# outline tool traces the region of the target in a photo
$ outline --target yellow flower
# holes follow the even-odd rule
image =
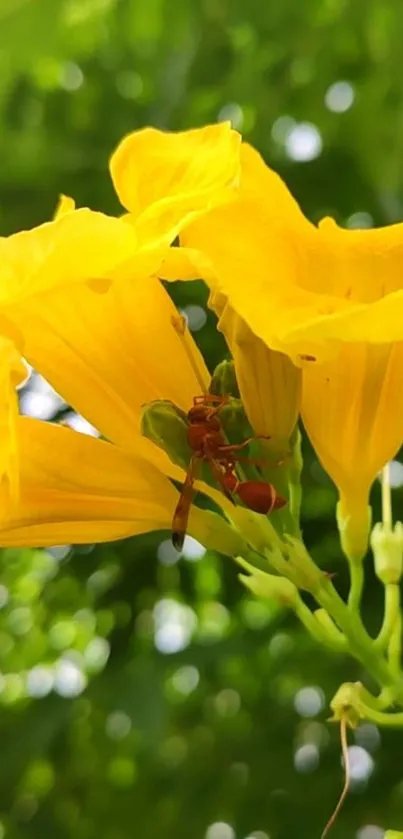
[[[0,479],[9,489],[9,502],[16,503],[18,495],[18,458],[16,424],[18,409],[15,387],[26,378],[27,372],[19,356],[24,354],[24,341],[30,331],[38,329],[33,315],[37,305],[45,312],[47,293],[86,281],[98,285],[100,276],[106,284],[119,274],[120,263],[133,265],[134,255],[152,269],[160,263],[162,252],[144,248],[138,258],[139,246],[135,230],[121,221],[84,209],[75,211],[71,199],[63,198],[56,220],[30,230],[0,238],[0,420],[1,427],[0,446]],[[19,312],[27,315],[23,333]],[[5,502],[3,492],[3,516]]]
[[[90,309],[82,305],[80,285],[102,293],[117,279],[136,281],[157,272],[170,244],[181,228],[203,205],[212,206],[225,198],[227,186],[236,177],[238,162],[236,151],[240,138],[226,124],[193,132],[190,141],[186,137],[183,142],[204,158],[206,168],[201,177],[189,168],[176,167],[173,182],[168,183],[161,148],[162,132],[149,129],[126,139],[113,157],[112,170],[118,182],[120,173],[128,174],[130,181],[124,194],[135,214],[120,220],[84,208],[76,210],[72,199],[62,195],[54,220],[30,230],[0,238],[0,363],[3,400],[0,404],[1,439],[0,444],[0,473],[14,489],[11,495],[16,498],[17,476],[17,461],[14,426],[17,412],[14,388],[5,383],[14,383],[18,353],[28,357],[32,349],[33,364],[46,375],[53,362],[63,356],[63,343],[81,339],[83,350],[76,343],[75,368],[61,371],[60,388],[72,402],[80,383],[73,378],[84,367],[89,378],[97,378],[96,391],[108,372],[97,368],[98,349],[95,338],[91,345],[91,322],[87,313],[92,310],[94,319],[114,316],[104,308],[104,303],[84,290],[82,299]],[[130,347],[130,336],[120,333],[115,320],[114,327],[103,338],[112,352],[112,343],[125,342]],[[225,172],[218,185],[216,176],[209,172],[217,156],[226,156]],[[124,424],[130,409],[121,400],[112,424]],[[136,177],[135,169],[124,162],[128,147],[136,153],[136,166],[145,182]],[[130,389],[130,364],[119,372],[123,379],[127,375],[125,390]],[[145,166],[141,160],[146,143],[148,157]],[[59,326],[61,320],[70,326],[63,332]],[[179,400],[179,379],[173,390]],[[93,365],[90,375],[86,349]],[[97,414],[95,403],[88,412]],[[67,297],[52,292],[66,291]],[[119,292],[124,296],[126,292],[124,284]],[[107,357],[106,368],[114,364]],[[17,360],[9,364],[13,352]],[[2,336],[9,349],[3,349]],[[161,348],[156,334],[156,345]]]
[[[233,188],[239,178],[239,151],[241,139],[239,134],[231,129],[230,124],[224,122],[199,129],[173,133],[147,128],[130,134],[124,138],[111,158],[110,169],[115,188],[122,204],[130,213],[128,220],[134,221],[140,241],[153,238],[170,245],[182,228],[201,213],[230,199]]]
[[[174,267],[167,265],[167,276],[185,277],[204,276],[215,293],[224,295],[230,306],[268,348],[287,354],[303,367],[303,415],[305,426],[321,461],[337,485],[340,494],[339,517],[345,551],[357,558],[366,552],[370,522],[368,510],[369,491],[378,471],[397,451],[403,440],[403,391],[401,384],[403,357],[403,224],[372,230],[347,230],[339,228],[332,219],[324,219],[317,227],[307,220],[282,181],[247,144],[241,147],[241,181],[237,196],[225,205],[213,209],[193,222],[181,235],[182,252],[175,254]]]
[[[172,323],[179,314],[158,279],[148,278],[142,283],[128,279],[115,281],[105,293],[99,295],[84,285],[55,290],[18,308],[18,324],[24,339],[24,355],[76,410],[90,421],[107,441],[95,439],[52,424],[24,418],[17,421],[17,437],[20,450],[20,500],[0,524],[0,545],[48,545],[60,543],[105,541],[157,529],[170,529],[179,494],[170,479],[183,482],[185,473],[172,463],[162,450],[140,435],[140,418],[142,405],[155,399],[168,399],[187,411],[201,390],[180,336]],[[214,513],[192,507],[188,532],[208,547],[233,554],[242,550],[242,540],[223,518]],[[226,509],[230,505],[221,493],[202,484],[200,488]],[[191,351],[207,386],[208,374],[198,349],[194,345]]]
[[[197,217],[202,216],[212,208],[233,201],[240,174],[240,136],[225,123],[200,129],[170,134],[150,128],[131,134],[122,141],[111,160],[111,171],[115,187],[122,203],[130,212],[138,230],[165,235],[179,232],[179,226],[175,224],[180,212],[180,228],[185,228]],[[296,424],[300,400],[301,375],[284,354],[274,354],[258,341],[235,311],[218,294],[211,297],[210,304],[220,317],[219,328],[223,331],[234,360],[242,399],[249,419],[256,433],[269,435],[276,440],[278,450],[282,450]],[[183,256],[174,249],[166,254],[161,274],[170,279],[183,275]],[[206,276],[207,265],[201,266],[201,256],[197,253],[196,260],[202,276]],[[194,277],[194,263],[190,257],[190,276]],[[177,276],[174,269],[177,256],[180,263]]]

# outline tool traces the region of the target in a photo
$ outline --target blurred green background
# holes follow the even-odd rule
[[[130,839],[281,839],[318,837],[333,808],[342,783],[338,734],[326,721],[328,702],[342,680],[363,678],[358,666],[316,648],[287,615],[247,597],[229,560],[205,554],[192,542],[178,562],[166,533],[97,548],[59,548],[52,551],[4,551],[0,559],[0,839]],[[399,220],[403,215],[403,5],[401,0],[150,0],[0,0],[0,232],[4,234],[48,220],[60,192],[74,195],[78,203],[112,213],[120,211],[107,174],[108,156],[125,133],[148,124],[173,130],[229,118],[281,173],[312,220],[329,213],[347,226],[371,226]],[[350,738],[354,788],[331,835],[336,839],[381,839],[385,827],[403,828],[403,735],[364,725]],[[314,555],[344,594],[347,585],[334,522],[335,491],[306,445],[304,533]],[[200,284],[173,289],[176,301],[184,310],[212,369],[222,355],[223,344],[205,310],[206,294]],[[46,419],[63,412],[77,428],[88,430],[35,375],[22,398],[23,411]],[[377,627],[381,619],[381,599],[369,565],[365,603],[369,626]],[[397,487],[403,480],[397,463],[393,473]],[[396,510],[401,509],[402,491],[395,489]]]

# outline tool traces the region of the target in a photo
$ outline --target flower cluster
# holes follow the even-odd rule
[[[242,577],[251,590],[291,607],[312,635],[333,649],[350,650],[377,680],[381,694],[368,699],[360,686],[350,686],[335,707],[335,716],[391,718],[384,710],[403,701],[403,680],[400,667],[401,619],[398,592],[403,552],[402,527],[392,528],[385,470],[383,523],[371,531],[370,487],[403,442],[403,391],[400,383],[403,361],[403,224],[375,230],[345,230],[326,218],[317,227],[307,220],[283,182],[228,123],[172,134],[149,128],[126,136],[109,161],[112,180],[125,212],[119,219],[73,205],[73,199],[62,197],[53,221],[1,240],[0,350],[1,354],[0,539],[1,546],[46,545],[108,541],[150,531],[171,529],[173,518],[179,528],[179,543],[185,529],[207,547],[237,558],[247,574]],[[342,547],[351,567],[350,602],[342,602],[331,582],[314,564],[302,541],[299,517],[301,490],[300,417],[317,456],[339,490],[337,517]],[[209,303],[227,343],[229,356],[211,377],[202,356],[169,296],[169,282],[203,279],[210,289]],[[63,426],[19,416],[16,390],[26,375],[25,362],[37,369],[77,412],[96,427],[101,439],[90,438]],[[378,576],[385,587],[385,618],[377,640],[369,637],[359,615],[364,559],[371,538]],[[194,488],[211,499],[215,510],[192,503]],[[306,589],[316,600],[317,608],[310,610],[300,595]]]

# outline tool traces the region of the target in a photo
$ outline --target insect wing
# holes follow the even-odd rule
[[[187,528],[193,494],[193,488],[195,479],[196,463],[196,458],[192,458],[189,464],[188,470],[181,490],[180,495],[174,514],[172,522],[172,542],[177,551],[182,551]]]

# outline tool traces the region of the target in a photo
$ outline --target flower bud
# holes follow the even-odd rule
[[[218,395],[228,395],[239,398],[239,390],[236,377],[234,361],[226,359],[217,365],[214,371],[209,388],[211,394]]]
[[[192,454],[187,437],[189,424],[186,413],[167,400],[157,400],[143,406],[140,426],[142,435],[149,439],[166,452],[173,463],[187,470]]]
[[[256,568],[242,558],[237,556],[236,561],[244,568],[250,572],[250,576],[240,574],[240,580],[251,592],[257,596],[291,609],[295,608],[299,599],[298,591],[295,585],[285,577],[273,575]]]
[[[371,545],[374,557],[374,562],[376,575],[384,585],[399,583],[403,570],[403,523],[397,522],[393,530],[378,522],[374,527],[371,536]]]

